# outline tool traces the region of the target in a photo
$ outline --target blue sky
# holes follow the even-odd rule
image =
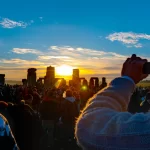
[[[43,76],[45,73],[44,67],[51,65],[58,66],[64,64],[79,68],[81,69],[81,74],[96,75],[102,76],[106,75],[109,79],[119,75],[121,66],[124,60],[133,53],[145,57],[150,60],[150,21],[149,19],[150,13],[149,9],[150,5],[150,0],[93,0],[40,0],[30,0],[23,1],[15,0],[13,1],[5,1],[1,2],[0,11],[0,66],[1,68],[0,73],[5,73],[7,79],[19,79],[26,77],[26,69],[29,67],[34,67],[38,68],[38,76]]]

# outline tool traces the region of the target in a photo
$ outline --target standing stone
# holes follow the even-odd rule
[[[79,73],[79,69],[73,69],[73,73],[72,77],[73,85],[74,87],[79,88],[80,86],[80,82]]]
[[[28,86],[35,86],[36,84],[36,70],[38,70],[34,68],[30,68],[29,67],[28,72],[27,78]]]
[[[4,85],[5,83],[5,74],[0,74],[0,85]]]
[[[55,67],[50,66],[48,67],[47,68],[46,75],[44,79],[44,83],[46,87],[53,87],[54,86],[55,78]]]

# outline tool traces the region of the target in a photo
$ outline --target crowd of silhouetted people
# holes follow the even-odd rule
[[[45,88],[44,85],[37,86],[17,85],[8,85],[8,84],[0,86],[0,112],[7,120],[11,129],[13,135],[18,148],[22,150],[38,150],[61,149],[80,149],[76,141],[74,134],[75,122],[81,111],[84,107],[88,99],[94,95],[97,91],[101,89],[107,85],[107,83],[103,83],[98,87],[92,87],[92,88],[87,85],[75,87],[76,86],[67,86],[67,85],[59,87],[53,87]]]
[[[97,87],[81,86],[66,86],[45,88],[44,85],[37,86],[15,85],[0,85],[0,149],[5,150],[56,150],[76,150],[85,149],[89,150],[100,149],[121,149],[121,147],[131,149],[135,149],[133,140],[133,145],[128,141],[124,135],[128,135],[127,138],[132,138],[137,142],[138,138],[127,134],[140,134],[139,129],[144,130],[139,124],[143,123],[143,115],[148,113],[150,109],[150,88],[135,87],[136,82],[136,77],[132,78],[126,74],[121,77],[113,80],[108,87],[106,82]],[[144,139],[144,143],[138,143],[143,146],[140,150],[144,149],[146,144]],[[142,136],[149,133],[143,131]],[[147,117],[144,121],[148,121],[150,117]],[[119,137],[123,136],[123,141]],[[135,114],[136,119],[133,118]],[[115,141],[117,137],[118,142]],[[127,142],[124,142],[125,138]]]

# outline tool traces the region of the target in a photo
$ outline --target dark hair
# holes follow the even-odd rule
[[[4,109],[8,107],[8,103],[4,102],[5,101],[0,101],[0,109]]]
[[[72,97],[73,95],[71,90],[67,90],[66,93],[66,97]]]

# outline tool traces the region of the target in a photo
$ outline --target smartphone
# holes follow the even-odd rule
[[[144,64],[143,69],[143,73],[146,74],[150,74],[150,62],[148,62]]]
[[[143,74],[150,74],[150,62],[148,62],[144,64],[143,69]],[[136,54],[132,54],[132,57],[136,57]]]

